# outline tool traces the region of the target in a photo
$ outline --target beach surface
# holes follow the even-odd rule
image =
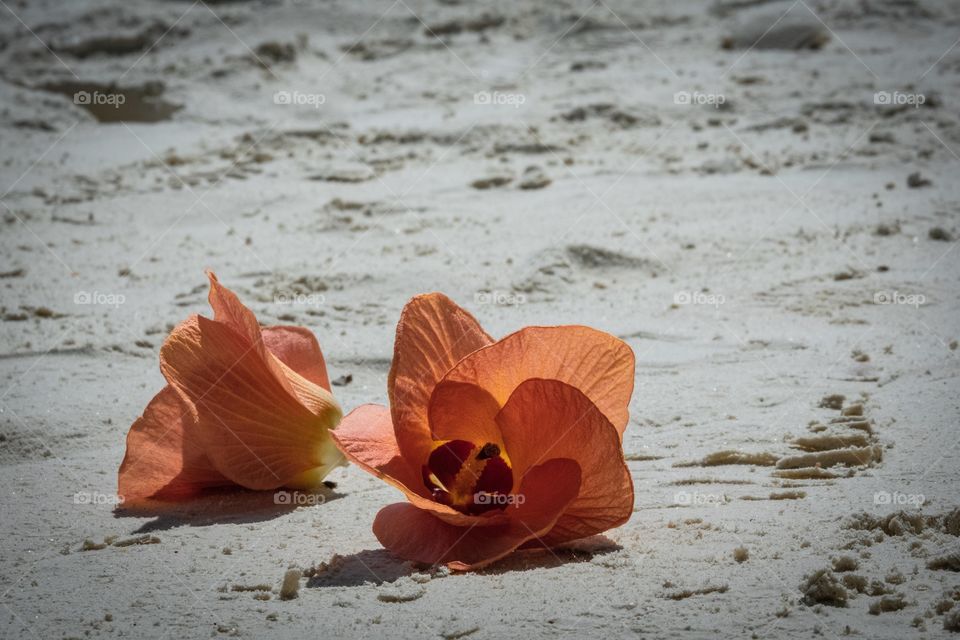
[[[352,637],[939,638],[960,629],[960,182],[960,13],[955,3],[906,0],[795,2],[459,2],[4,0],[0,5],[0,486],[0,636],[7,638]],[[157,352],[170,329],[194,312],[209,315],[205,269],[211,269],[267,324],[299,324],[316,332],[343,409],[384,402],[396,320],[408,298],[440,290],[473,313],[495,338],[527,325],[586,324],[620,336],[637,354],[636,385],[624,447],[636,490],[635,513],[620,529],[552,551],[515,554],[478,573],[460,574],[401,561],[383,549],[370,530],[377,510],[404,497],[354,466],[333,471],[334,489],[278,501],[272,492],[212,495],[165,512],[132,514],[116,505],[116,477],[127,430],[161,386]]]

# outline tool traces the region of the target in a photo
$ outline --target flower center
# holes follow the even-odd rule
[[[451,440],[436,446],[422,470],[424,484],[430,490],[434,500],[471,515],[477,515],[495,509],[503,510],[509,503],[508,499],[513,485],[512,470],[499,446],[494,443],[486,443],[481,446],[464,440]]]

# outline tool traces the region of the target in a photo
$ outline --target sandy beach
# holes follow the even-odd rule
[[[353,637],[446,638],[940,638],[960,631],[960,183],[960,7],[946,0],[462,2],[458,0],[1,1],[0,5],[0,485],[0,636],[6,638]],[[205,269],[211,269],[267,324],[301,324],[316,333],[343,409],[387,401],[386,383],[399,311],[414,294],[440,290],[474,314],[494,338],[528,325],[585,324],[623,338],[637,354],[636,385],[623,444],[636,491],[634,513],[627,525],[553,551],[517,553],[479,572],[461,573],[401,561],[382,548],[370,529],[375,512],[403,494],[352,466],[336,469],[330,490],[278,504],[273,492],[217,493],[158,513],[132,512],[117,504],[117,474],[128,428],[163,384],[157,354],[168,332],[191,313],[209,314]],[[289,568],[302,576],[283,586]]]

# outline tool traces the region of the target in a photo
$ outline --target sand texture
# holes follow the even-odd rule
[[[959,629],[960,591],[960,350],[960,6],[946,0],[547,2],[244,0],[227,1],[0,1],[0,487],[0,638],[587,638],[939,638]],[[403,496],[355,467],[333,471],[334,487],[299,504],[275,504],[272,493],[214,495],[162,513],[115,511],[116,476],[128,427],[162,385],[157,352],[171,328],[192,313],[208,314],[204,268],[210,268],[268,324],[303,324],[317,334],[343,408],[385,401],[395,325],[402,305],[416,293],[441,290],[476,315],[496,338],[525,325],[586,324],[622,337],[637,353],[636,385],[624,446],[636,489],[635,514],[625,526],[552,552],[516,554],[476,574],[459,574],[401,561],[382,549],[370,529],[375,512]]]

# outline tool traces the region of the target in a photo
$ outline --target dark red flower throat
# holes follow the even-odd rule
[[[508,506],[513,485],[513,472],[499,446],[489,442],[481,446],[464,440],[451,440],[437,446],[431,454],[426,465],[422,469],[423,481],[435,501],[452,507],[465,514],[477,515],[496,509],[501,510]]]

